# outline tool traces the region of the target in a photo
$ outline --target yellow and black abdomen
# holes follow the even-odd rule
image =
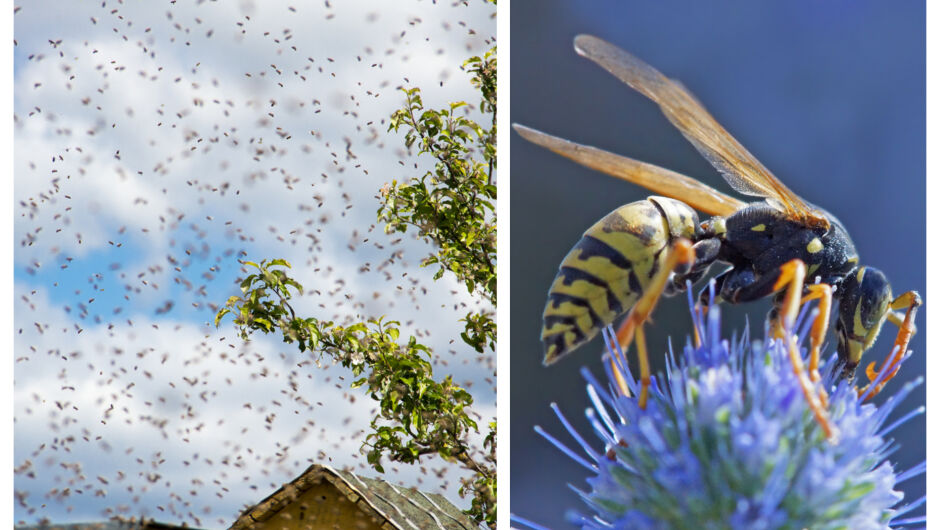
[[[545,364],[550,364],[594,337],[602,328],[630,310],[639,298],[665,259],[665,250],[675,237],[694,239],[698,222],[697,213],[684,203],[664,197],[650,197],[649,199],[624,205],[610,213],[588,229],[564,259],[550,289],[543,317],[542,339],[545,349]]]

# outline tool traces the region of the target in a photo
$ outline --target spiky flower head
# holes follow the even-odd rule
[[[925,516],[911,517],[909,513],[924,504],[925,498],[904,504],[898,484],[925,471],[925,463],[899,473],[887,458],[899,447],[888,437],[896,427],[925,410],[921,406],[888,425],[886,418],[921,380],[905,385],[878,406],[866,401],[853,384],[834,375],[835,355],[824,365],[822,385],[830,391],[828,413],[838,435],[827,439],[804,398],[783,341],[771,339],[751,342],[747,334],[736,340],[721,339],[719,309],[713,306],[705,317],[693,309],[693,322],[699,341],[689,340],[678,356],[669,355],[665,377],[654,379],[647,408],[641,410],[636,399],[619,393],[617,380],[624,380],[634,397],[641,389],[624,362],[612,361],[607,375],[610,385],[604,385],[586,370],[582,370],[593,406],[586,414],[605,447],[600,452],[574,430],[554,404],[555,412],[588,458],[584,458],[537,427],[546,438],[595,474],[587,481],[591,489],[579,492],[593,513],[570,513],[569,518],[582,528],[646,528],[849,529],[889,528],[925,522]],[[623,358],[608,329],[606,336],[611,359]],[[805,310],[796,327],[804,337],[808,320]],[[535,524],[514,515],[514,522],[539,529]]]

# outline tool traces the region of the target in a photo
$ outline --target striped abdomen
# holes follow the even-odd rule
[[[550,364],[592,338],[604,327],[629,310],[639,298],[665,258],[664,250],[674,237],[694,238],[698,220],[696,213],[684,203],[663,197],[651,197],[647,200],[627,204],[613,211],[587,230],[581,239],[566,256],[550,289],[543,317],[542,340],[545,347],[545,364]]]

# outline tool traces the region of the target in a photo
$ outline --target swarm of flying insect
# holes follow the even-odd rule
[[[308,289],[296,308],[341,323],[396,313],[406,330],[434,348],[462,382],[474,382],[482,414],[495,405],[489,382],[493,361],[448,343],[456,322],[475,301],[432,281],[432,274],[416,266],[429,250],[412,240],[386,237],[375,223],[376,193],[384,182],[420,171],[398,137],[387,134],[387,117],[403,102],[398,86],[422,86],[429,98],[469,99],[474,93],[457,70],[464,58],[493,46],[489,6],[428,6],[420,2],[387,3],[379,1],[291,3],[280,1],[134,3],[115,1],[64,4],[38,0],[14,6],[14,233],[15,245],[14,460],[15,520],[26,522],[106,519],[112,515],[141,516],[199,527],[227,527],[245,504],[256,503],[315,461],[372,473],[358,450],[373,413],[370,402],[349,389],[349,372],[324,366],[266,339],[244,344],[233,331],[207,325],[246,272],[237,260],[283,257],[297,265],[297,278]],[[389,481],[449,492],[456,479],[446,464],[431,460],[423,469],[389,468]],[[442,307],[429,318],[412,319],[422,307]]]
[[[643,326],[661,294],[675,294],[703,277],[714,263],[723,263],[729,267],[717,276],[717,302],[743,303],[774,295],[771,318],[780,337],[793,322],[801,303],[819,299],[820,310],[814,323],[809,367],[793,366],[813,384],[819,383],[819,351],[827,329],[832,301],[839,303],[835,327],[838,339],[838,360],[843,377],[852,378],[864,352],[871,348],[886,319],[899,326],[895,347],[903,353],[914,331],[913,317],[922,300],[911,290],[895,298],[882,271],[861,264],[847,230],[833,215],[807,203],[793,193],[717,123],[696,98],[682,86],[630,54],[596,37],[583,35],[575,38],[575,50],[660,106],[666,117],[722,175],[736,192],[765,199],[748,204],[670,170],[569,141],[518,124],[513,127],[523,138],[586,166],[636,184],[662,195],[621,206],[589,228],[564,259],[550,288],[543,318],[542,338],[545,348],[545,364],[551,364],[585,343],[620,316],[627,315],[616,336],[623,346],[636,340],[643,390],[639,400],[644,407],[650,379]],[[827,427],[824,415],[825,390],[804,390]],[[872,381],[877,373],[873,363],[865,370]],[[700,224],[697,211],[713,216]],[[882,366],[880,370],[893,371],[893,366]]]

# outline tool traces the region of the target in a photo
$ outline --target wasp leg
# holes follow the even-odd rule
[[[831,440],[835,439],[835,431],[829,419],[828,412],[814,390],[815,385],[808,374],[800,355],[796,337],[792,333],[799,312],[806,271],[804,263],[797,258],[786,263],[780,267],[778,277],[773,290],[777,290],[787,287],[780,305],[780,320],[786,332],[785,338],[793,371],[799,382],[805,398],[813,413],[817,422],[823,430],[827,438]]]
[[[688,282],[695,283],[705,275],[710,267],[716,260],[720,251],[721,243],[716,237],[697,241],[692,247],[695,253],[694,262],[690,265],[686,271],[675,271],[666,286],[664,293],[668,296],[685,291]]]
[[[887,314],[887,320],[888,320],[900,328],[903,325],[905,316],[900,313],[895,311],[889,311]],[[917,334],[917,328],[915,323],[911,321],[910,325],[912,334]]]
[[[706,313],[711,302],[718,303],[722,302],[721,294],[724,284],[727,279],[735,269],[729,268],[715,276],[712,280],[714,283],[714,290],[715,296],[713,301],[711,298],[711,287],[707,284],[700,290],[697,299],[697,306],[701,308]]]
[[[875,371],[875,362],[871,362],[866,368],[866,373],[870,381],[874,382],[883,372],[887,374],[870,392],[865,401],[869,400],[880,392],[884,385],[897,374],[902,356],[906,353],[909,342],[916,330],[913,322],[917,307],[921,305],[922,301],[918,293],[914,291],[909,291],[897,297],[891,304],[887,318],[899,326],[895,342],[888,356],[883,362],[880,370]],[[905,316],[899,325],[896,320],[897,315],[892,311],[906,309]],[[861,390],[861,395],[867,394],[871,383]]]
[[[751,268],[733,269],[729,272],[722,285],[720,293],[721,298],[733,304],[754,301],[765,297],[779,290],[778,284],[784,267],[779,267],[759,276]]]
[[[645,332],[641,323],[636,327],[635,338],[641,378],[641,390],[638,402],[640,408],[645,410],[648,399],[648,388],[651,383],[651,372],[648,351],[646,345]]]
[[[773,304],[770,311],[768,313],[767,320],[769,324],[771,336],[776,339],[783,339],[785,335],[785,329],[780,317],[780,309],[785,293],[781,292],[774,297]]]
[[[779,307],[779,315],[785,329],[792,330],[798,316],[806,269],[805,265],[801,260],[795,259],[786,263],[779,268],[771,292],[778,291],[785,287],[789,287],[784,292]]]
[[[786,284],[786,280],[782,280],[781,275],[785,265],[772,268],[760,276],[755,273],[753,268],[736,268],[717,278],[719,289],[719,299],[732,303],[738,303],[749,302],[764,298],[778,291],[774,304],[768,318],[771,325],[771,333],[774,338],[781,339],[785,336],[784,330],[785,326],[780,317],[783,302],[786,292],[780,292],[781,286]],[[706,297],[708,293],[702,292],[702,298]]]
[[[780,267],[775,267],[759,277],[750,266],[743,268],[733,268],[715,277],[715,303],[721,302],[738,303],[757,300],[773,294],[777,289],[775,285],[780,275]],[[699,294],[699,307],[707,308],[710,301],[710,289],[706,286]],[[777,338],[782,338],[782,332],[773,334]],[[771,322],[775,322],[775,318],[771,318]]]
[[[639,398],[639,406],[645,409],[648,398],[648,388],[651,383],[651,378],[648,355],[642,330],[642,325],[648,318],[665,288],[670,276],[677,268],[688,265],[694,262],[695,256],[691,242],[685,239],[677,239],[670,245],[664,264],[653,277],[640,298],[630,311],[615,335],[624,352],[637,335],[637,341],[641,380],[641,392]],[[624,396],[629,394],[624,384],[620,389]]]
[[[832,287],[827,284],[814,284],[806,287],[808,294],[801,299],[800,306],[814,299],[819,299],[818,312],[814,319],[810,334],[811,343],[809,363],[809,374],[812,384],[818,384],[821,378],[818,368],[821,346],[828,329],[832,302]],[[823,408],[828,408],[828,395],[824,387],[819,387],[819,398]]]

